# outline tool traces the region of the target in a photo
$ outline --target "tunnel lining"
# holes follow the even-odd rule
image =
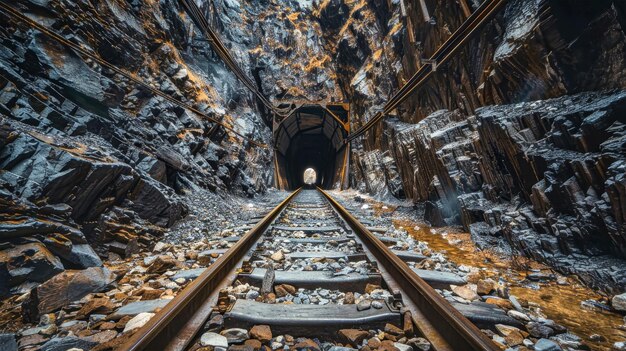
[[[306,168],[314,168],[317,174],[316,184],[327,189],[344,185],[348,158],[348,149],[344,145],[344,141],[349,131],[348,119],[349,109],[348,104],[304,104],[294,110],[292,114],[280,121],[275,121],[274,128],[275,163],[275,183],[278,188],[288,190],[304,185],[302,174]]]

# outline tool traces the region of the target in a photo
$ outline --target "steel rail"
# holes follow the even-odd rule
[[[182,350],[189,346],[202,328],[216,303],[219,291],[232,283],[237,278],[238,268],[271,224],[301,190],[297,189],[272,210],[237,242],[234,246],[219,258],[197,278],[123,344],[117,349],[122,351],[154,350]],[[401,291],[405,307],[411,312],[412,320],[420,334],[430,341],[435,351],[493,351],[500,350],[497,346],[406,265],[398,256],[394,254],[362,224],[326,192],[319,188],[317,189],[354,232],[365,247],[367,256],[374,259],[390,288]]]
[[[507,0],[489,0],[482,3],[434,53],[429,60],[439,66],[445,64],[460,51],[467,42],[473,38],[483,26],[487,24],[503,6]],[[356,130],[347,137],[344,142],[349,143],[367,132],[408,98],[414,92],[425,85],[436,71],[431,64],[424,64],[420,68],[398,92],[394,94],[384,106],[382,111],[377,112],[368,122]]]
[[[421,278],[403,261],[332,197],[325,191],[318,187],[318,191],[324,196],[347,223],[375,257],[379,264],[379,268],[386,271],[403,291],[403,301],[411,311],[414,323],[426,339],[430,341],[436,351],[497,351],[501,349]]]
[[[160,311],[143,327],[139,330],[126,342],[117,349],[127,351],[150,350],[180,350],[185,348],[204,324],[214,303],[210,297],[216,296],[219,291],[218,287],[224,286],[223,281],[231,281],[232,273],[264,232],[289,203],[301,190],[297,189],[272,210],[240,239],[236,244],[220,257],[197,278],[184,289]]]
[[[6,4],[0,0],[0,8],[4,14],[13,19],[26,25],[26,26],[39,31],[45,35],[72,49],[76,54],[85,56],[92,59],[102,65],[121,75],[145,89],[178,106],[193,112],[211,122],[221,126],[225,129],[256,146],[260,147],[267,148],[267,145],[258,142],[242,134],[230,126],[200,111],[196,108],[152,87],[152,86],[138,78],[133,74],[126,71],[102,59],[98,55],[67,39],[21,13],[11,6]]]

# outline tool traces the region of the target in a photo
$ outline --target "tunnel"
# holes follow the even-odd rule
[[[305,185],[305,173],[306,169],[313,169],[315,176],[315,185],[325,189],[341,188],[347,184],[347,173],[349,158],[349,148],[344,146],[344,141],[349,131],[349,105],[344,103],[322,104],[303,104],[296,108],[286,117],[274,123],[275,171],[275,181],[277,189],[292,190]]]

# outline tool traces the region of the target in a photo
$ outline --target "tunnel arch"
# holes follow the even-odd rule
[[[349,132],[349,109],[348,104],[303,104],[298,107],[288,116],[281,120],[274,123],[275,173],[276,188],[290,190],[305,185],[303,175],[306,169],[311,168],[315,170],[317,176],[316,185],[326,189],[343,186],[347,180],[347,170],[349,158],[349,148],[345,147],[344,141]]]

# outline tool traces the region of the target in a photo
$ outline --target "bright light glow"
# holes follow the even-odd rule
[[[311,168],[307,168],[304,173],[303,176],[304,180],[303,178],[305,184],[312,185],[316,183],[317,176],[315,170]]]

